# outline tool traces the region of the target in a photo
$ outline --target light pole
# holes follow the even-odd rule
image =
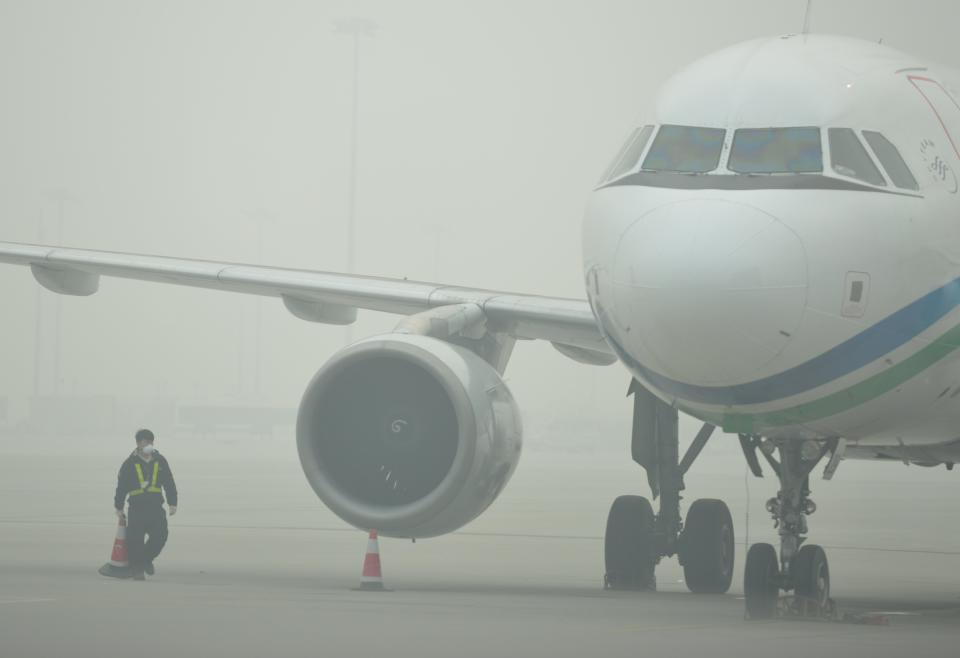
[[[254,356],[253,391],[259,403],[259,398],[261,391],[261,372],[262,354],[261,350],[262,318],[262,297],[257,296],[255,300],[254,349]],[[257,235],[256,265],[263,265],[264,243],[264,225],[270,221],[271,217],[269,212],[261,208],[250,214],[255,223]]]
[[[61,332],[62,310],[62,298],[58,293],[54,298],[54,320],[53,355],[53,395],[59,395],[61,375]],[[50,192],[48,196],[55,203],[57,211],[56,218],[56,231],[55,236],[56,246],[62,246],[64,230],[65,210],[65,205],[74,198],[69,192],[63,189],[55,189]]]
[[[260,404],[261,383],[262,345],[262,298],[258,295],[250,302],[254,305],[253,348],[252,385],[251,391],[255,403]],[[246,334],[247,307],[244,305],[241,310],[241,317],[238,326],[238,348],[237,393],[241,398],[247,392],[248,376],[246,369],[248,354],[248,344]],[[263,208],[257,208],[247,213],[247,217],[251,220],[256,233],[256,255],[253,263],[258,266],[263,266],[264,240],[264,227],[272,218],[271,214]]]
[[[347,246],[346,272],[351,275],[355,270],[356,248],[356,213],[359,119],[359,87],[360,43],[361,37],[373,37],[377,29],[377,24],[368,19],[357,17],[334,20],[334,33],[353,37],[353,69],[351,147],[348,201]],[[352,328],[349,324],[346,329],[346,341],[350,342],[352,335]]]
[[[43,288],[39,285],[35,287],[35,302],[36,308],[34,346],[34,368],[33,387],[34,405],[40,396],[41,388],[42,344],[43,310]],[[42,208],[38,216],[38,244],[43,245],[45,241],[44,224],[44,218]]]

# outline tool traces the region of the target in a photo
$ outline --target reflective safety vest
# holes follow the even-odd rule
[[[140,486],[140,488],[133,490],[127,494],[131,497],[136,496],[146,492],[155,493],[162,493],[161,488],[157,486],[158,480],[159,462],[155,460],[153,465],[152,478],[149,486],[144,476],[140,462],[135,462],[134,465]]]

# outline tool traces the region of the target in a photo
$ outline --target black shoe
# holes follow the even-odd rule
[[[144,581],[145,579],[144,573],[142,571],[138,571],[133,574],[132,578],[136,581]]]
[[[144,570],[146,574],[152,576],[155,574],[155,570],[154,566],[152,562],[150,562],[145,565]]]

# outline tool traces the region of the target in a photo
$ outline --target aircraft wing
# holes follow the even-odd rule
[[[301,319],[331,324],[350,324],[355,318],[357,308],[408,316],[444,306],[474,305],[482,311],[488,330],[521,339],[540,339],[550,341],[565,355],[585,363],[604,365],[614,362],[615,358],[599,332],[592,310],[586,301],[455,287],[406,280],[124,253],[0,242],[0,263],[29,266],[38,282],[54,292],[72,295],[90,295],[98,291],[101,276],[115,277],[281,298],[288,310]]]

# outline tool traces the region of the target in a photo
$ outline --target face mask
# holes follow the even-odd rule
[[[141,452],[145,457],[149,457],[153,455],[156,451],[155,447],[152,444],[148,444],[142,448]]]

